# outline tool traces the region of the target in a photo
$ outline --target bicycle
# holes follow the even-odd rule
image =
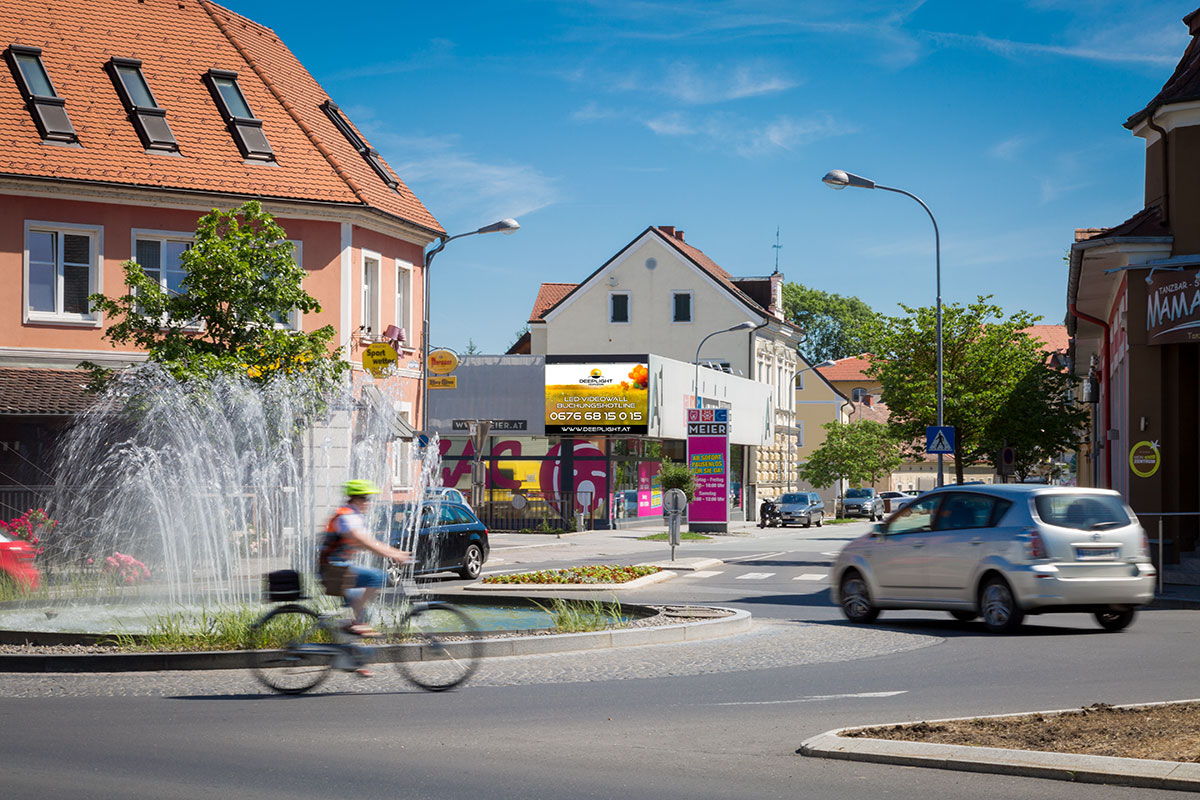
[[[326,679],[333,668],[349,672],[364,670],[367,664],[393,662],[406,680],[424,690],[438,692],[456,688],[472,676],[477,669],[483,647],[473,620],[461,608],[436,600],[411,600],[405,584],[399,582],[390,593],[393,599],[390,616],[380,620],[378,644],[364,644],[362,638],[345,630],[349,617],[342,611],[325,613],[307,604],[295,602],[310,599],[301,591],[300,574],[292,570],[282,570],[266,575],[267,602],[283,602],[260,618],[251,628],[246,646],[248,666],[263,685],[283,694],[300,694],[316,687]]]

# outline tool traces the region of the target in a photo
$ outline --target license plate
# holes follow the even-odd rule
[[[1077,560],[1114,560],[1116,557],[1116,548],[1102,548],[1080,547],[1076,549]]]

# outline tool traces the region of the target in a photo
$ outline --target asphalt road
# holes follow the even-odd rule
[[[683,546],[679,555],[715,555],[724,565],[638,590],[637,601],[720,604],[749,609],[757,621],[750,633],[711,642],[488,660],[471,686],[439,696],[413,691],[388,671],[369,681],[335,675],[318,694],[293,698],[265,695],[247,674],[235,672],[92,675],[0,675],[0,718],[4,723],[3,798],[349,797],[460,798],[887,798],[1157,798],[1166,792],[804,758],[794,753],[806,737],[845,725],[1196,697],[1193,657],[1200,618],[1194,611],[1146,610],[1128,631],[1106,635],[1087,615],[1036,616],[1018,636],[991,636],[978,625],[926,612],[887,612],[870,628],[849,627],[829,603],[822,574],[845,539],[866,527],[859,525],[717,539]],[[586,545],[565,538],[534,547],[496,547],[490,570],[508,570],[590,560],[637,562],[669,556],[669,548],[626,536]]]

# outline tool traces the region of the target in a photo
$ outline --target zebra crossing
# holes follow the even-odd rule
[[[700,580],[725,574],[726,570],[700,570],[694,572],[682,573],[680,577],[693,580]],[[806,572],[792,577],[792,581],[823,582],[828,580],[829,572]],[[747,572],[739,575],[731,576],[736,580],[764,580],[774,577],[780,573],[772,572]]]

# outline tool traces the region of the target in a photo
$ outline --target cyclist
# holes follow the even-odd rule
[[[370,480],[354,479],[345,484],[346,503],[335,511],[326,528],[318,558],[318,572],[327,594],[343,597],[354,613],[352,620],[346,627],[347,632],[360,636],[374,637],[380,634],[364,621],[367,605],[385,584],[386,577],[383,570],[352,563],[356,552],[365,549],[399,563],[405,563],[411,560],[409,553],[389,546],[373,536],[367,529],[365,514],[370,504],[372,496],[379,493],[378,487]]]

